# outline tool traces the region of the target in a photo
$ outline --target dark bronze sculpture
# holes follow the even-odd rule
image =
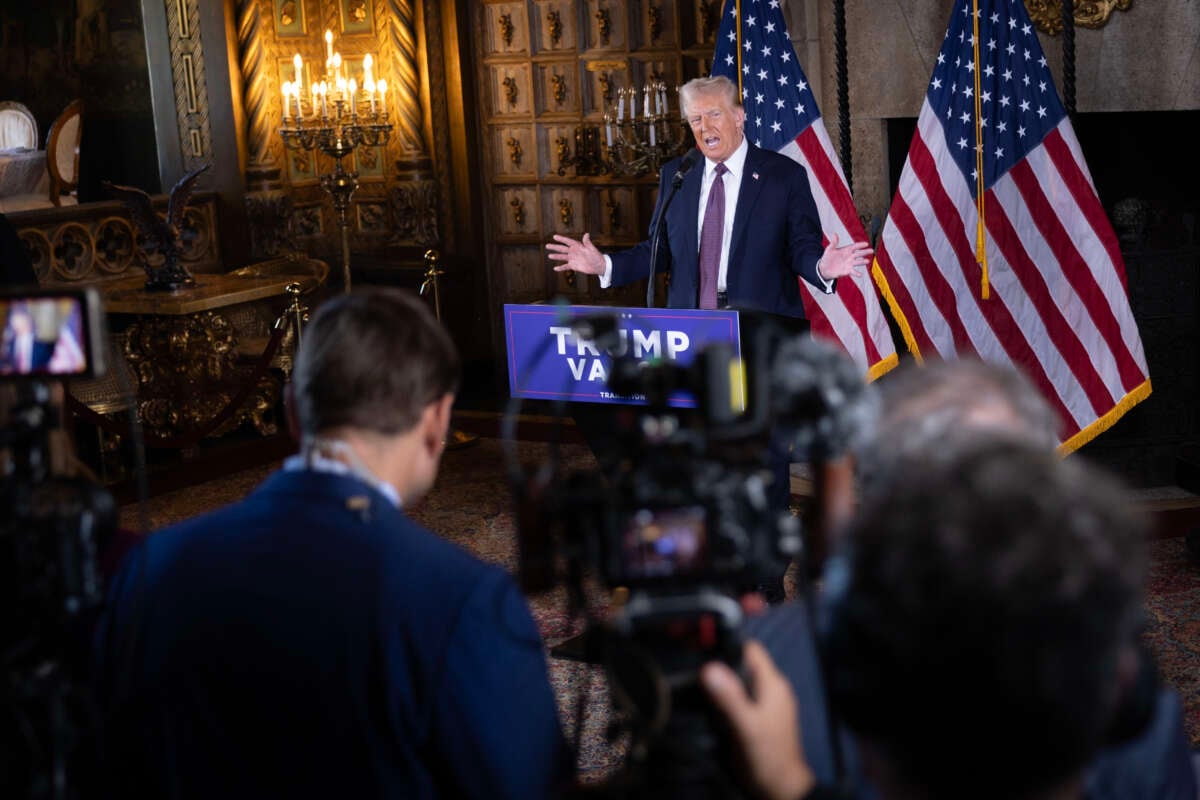
[[[183,244],[181,235],[185,211],[200,174],[210,168],[212,164],[206,164],[184,176],[171,190],[166,218],[153,210],[150,195],[138,188],[103,182],[108,191],[125,206],[142,240],[141,254],[143,267],[147,275],[146,290],[169,291],[196,284],[194,278],[180,260]],[[162,265],[152,265],[146,256],[155,251],[163,257]]]

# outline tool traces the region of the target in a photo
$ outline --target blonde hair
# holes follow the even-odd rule
[[[692,101],[696,95],[722,94],[730,106],[736,108],[742,106],[736,84],[727,77],[723,76],[712,76],[693,79],[684,84],[680,90],[680,109],[684,118],[688,118],[688,110]]]

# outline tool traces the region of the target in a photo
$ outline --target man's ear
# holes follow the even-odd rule
[[[449,426],[455,395],[448,393],[426,407],[424,415],[425,425],[425,436],[432,446],[439,451],[444,445]]]
[[[296,409],[295,390],[293,382],[289,381],[285,386],[284,391],[284,406],[288,432],[295,442],[299,443],[301,440],[301,431]]]

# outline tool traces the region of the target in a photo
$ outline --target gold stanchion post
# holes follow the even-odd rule
[[[445,273],[439,266],[440,257],[437,250],[431,249],[424,254],[425,273],[423,281],[419,289],[419,295],[425,296],[427,292],[431,292],[433,298],[435,315],[440,323],[442,318],[441,311],[439,285],[438,279]],[[452,426],[447,432],[446,443],[446,449],[450,450],[460,448],[474,443],[479,439],[477,435],[465,432]]]

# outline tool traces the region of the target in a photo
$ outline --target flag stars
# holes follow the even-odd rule
[[[1026,133],[1026,129],[1023,127],[1019,127],[1017,131],[1018,135],[1020,138],[1024,138]]]
[[[1009,17],[1008,23],[1010,30],[1016,28],[1017,24],[1015,17]]]
[[[989,20],[994,24],[999,23],[999,14],[994,11]]]
[[[789,63],[791,59],[791,52],[784,52],[781,56],[781,61],[784,63]]]
[[[984,72],[986,76],[990,78],[994,76],[994,72],[995,72],[994,68],[991,64],[987,64],[985,68]]]
[[[777,134],[780,133],[782,127],[780,123],[777,121],[771,125],[771,131]]]
[[[745,51],[750,52],[752,48],[752,43],[748,40],[746,40],[743,46]]]
[[[756,17],[752,16],[746,17],[746,25],[749,27],[756,27],[757,23]]]
[[[762,93],[758,93],[755,98],[756,104],[762,104],[764,101],[764,96]]]
[[[731,30],[726,38],[731,42],[735,42],[737,38],[736,32]]]
[[[1007,122],[1003,121],[1000,121],[997,126],[997,133],[1005,133],[1007,129]]]
[[[757,74],[758,79],[761,81],[765,81],[768,77],[768,73],[766,69],[761,69]]]
[[[1027,36],[1031,34],[1032,26],[1028,23],[1022,26],[1022,33]]]
[[[971,116],[969,112],[964,111],[961,116],[961,120],[964,124],[970,122]]]
[[[1010,81],[1012,78],[1012,74],[1011,70],[1007,69],[1002,73],[1002,75],[1005,81]]]
[[[743,66],[742,70],[744,75],[749,75],[750,73],[750,68],[748,63],[744,63]]]
[[[968,143],[965,137],[963,137],[958,140],[958,145],[960,149],[967,149]]]
[[[1016,48],[1014,43],[1010,42],[1006,48],[1006,53],[1011,56],[1015,54]]]
[[[777,109],[783,109],[786,105],[784,100],[781,97],[776,99],[775,105]]]
[[[735,60],[732,55],[727,55],[725,61],[726,65],[730,66],[734,64]]]
[[[937,63],[940,65],[945,63],[945,56],[943,52],[939,52],[937,58]]]
[[[1003,157],[1004,151],[1002,147],[997,147],[994,153],[996,158],[999,159]]]
[[[1001,97],[999,102],[1002,107],[1007,108],[1010,104],[1010,97],[1006,95]]]
[[[775,28],[775,24],[772,22],[768,22],[765,27],[766,33],[774,33]]]
[[[965,86],[962,93],[965,98],[971,98],[973,95],[973,88],[970,86]]]
[[[770,8],[775,9],[779,8],[779,0],[772,0],[769,4]]]
[[[1027,87],[1031,84],[1031,80],[1028,74],[1027,74],[1022,77],[1022,83]]]
[[[788,77],[782,73],[778,78],[777,81],[780,86],[786,86],[788,83]]]
[[[994,39],[990,39],[987,44],[987,46],[990,51],[994,51],[996,49],[997,45]]]
[[[975,69],[975,66],[973,61],[969,61],[967,64],[967,68],[968,72],[973,74]]]
[[[1037,114],[1039,118],[1045,118],[1047,115],[1047,109],[1043,106],[1039,106],[1037,110]]]
[[[983,91],[981,94],[981,101],[985,103],[991,102],[991,93],[987,91]]]
[[[935,90],[940,90],[942,85],[941,79],[935,77],[932,82],[932,88]]]
[[[1026,100],[1022,100],[1019,107],[1022,112],[1026,112],[1030,110],[1031,104]]]
[[[772,48],[768,46],[764,46],[762,50],[762,54],[763,58],[771,56]]]
[[[798,83],[797,88],[801,91],[807,90],[807,84],[802,78]]]
[[[1047,85],[1045,81],[1039,81],[1039,90],[1044,93],[1046,91]]]
[[[805,112],[805,107],[802,103],[798,103],[795,107],[795,113],[802,116]]]
[[[1044,68],[1047,67],[1048,62],[1043,54],[1038,61],[1039,65]]]

